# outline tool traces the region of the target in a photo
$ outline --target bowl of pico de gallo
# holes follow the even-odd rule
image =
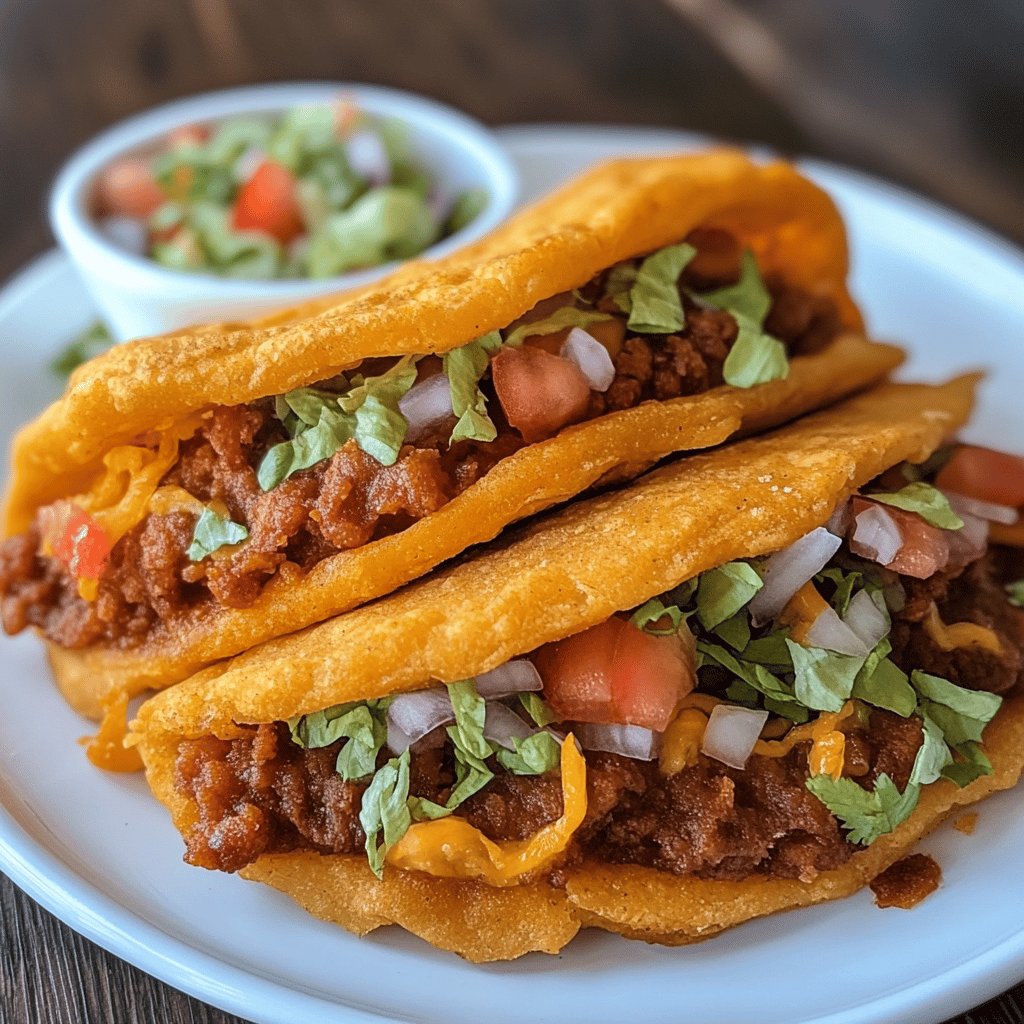
[[[108,128],[74,155],[58,175],[50,199],[52,230],[93,294],[102,316],[116,340],[165,332],[204,322],[245,319],[370,283],[411,258],[434,258],[481,237],[503,220],[515,205],[518,183],[513,164],[483,125],[445,104],[394,89],[350,83],[309,83],[253,86],[200,95],[158,107]]]

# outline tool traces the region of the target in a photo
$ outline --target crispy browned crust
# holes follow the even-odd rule
[[[382,596],[474,545],[491,540],[509,523],[574,497],[602,479],[624,480],[671,453],[716,446],[735,434],[774,426],[877,382],[900,362],[899,350],[863,340],[859,314],[846,292],[847,256],[843,223],[829,197],[786,164],[757,165],[737,152],[722,150],[698,156],[652,158],[608,163],[513,219],[486,239],[436,264],[411,264],[386,281],[337,299],[320,300],[252,323],[207,327],[122,345],[76,371],[66,395],[20,432],[14,444],[12,481],[6,507],[7,532],[24,529],[38,505],[85,489],[108,449],[215,404],[237,405],[322,379],[366,357],[447,350],[515,319],[541,299],[582,284],[607,265],[680,239],[696,226],[726,227],[754,249],[764,270],[838,302],[848,334],[822,354],[793,360],[790,379],[745,391],[722,387],[701,395],[642,406],[596,419],[511,456],[444,508],[400,533],[325,559],[304,579],[277,577],[247,610],[204,606],[185,619],[157,626],[143,644],[128,651],[104,644],[74,651],[47,645],[52,668],[66,698],[81,712],[98,717],[104,697],[115,688],[133,693],[170,685],[216,661]]]
[[[412,586],[378,603],[270,644],[203,673],[145,703],[132,729],[146,762],[148,782],[183,832],[196,820],[196,808],[174,786],[174,762],[180,739],[211,733],[229,738],[241,723],[275,721],[337,703],[473,675],[542,644],[569,635],[725,561],[776,550],[825,521],[841,498],[901,459],[923,459],[969,414],[973,380],[965,379],[940,388],[890,384],[775,433],[660,469],[624,491],[574,505],[517,536],[509,544]],[[569,870],[564,890],[536,882],[508,890],[387,869],[379,882],[360,857],[323,856],[307,852],[262,857],[242,873],[290,895],[312,913],[361,934],[391,922],[475,962],[511,958],[533,950],[556,952],[582,927],[596,927],[668,945],[699,941],[751,918],[849,895],[895,861],[951,811],[1016,783],[1024,763],[1024,697],[1006,703],[986,732],[986,746],[996,771],[962,790],[942,781],[927,788],[912,819],[841,867],[808,883],[786,880],[713,881],[674,876],[646,868],[585,863]]]

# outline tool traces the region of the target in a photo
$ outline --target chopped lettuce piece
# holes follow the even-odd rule
[[[633,613],[629,620],[632,625],[641,630],[656,636],[670,636],[677,633],[683,621],[684,617],[680,609],[674,605],[665,605],[659,598],[652,598]],[[670,624],[666,626],[660,625],[667,616]]]
[[[357,199],[346,209],[330,215],[311,238],[309,252],[309,275],[317,279],[334,276],[356,268],[376,265],[416,254],[431,244],[439,235],[440,227],[434,215],[422,197],[410,189],[394,186],[381,186],[371,189]]]
[[[234,522],[229,518],[220,515],[208,506],[200,515],[195,525],[192,541],[186,553],[188,558],[194,562],[201,561],[219,548],[239,543],[247,539],[249,535],[246,526]]]
[[[1011,604],[1019,608],[1024,608],[1024,578],[1006,585],[1005,589],[1008,595],[1008,598]]]
[[[558,720],[556,716],[549,706],[540,695],[534,692],[523,692],[518,695],[521,705],[537,726],[542,728]]]
[[[748,615],[741,610],[735,615],[714,627],[713,632],[735,650],[743,655],[750,640],[751,633]]]
[[[782,629],[750,641],[743,650],[743,657],[745,661],[777,667],[785,671],[792,671],[793,667],[786,641],[789,634],[788,630]]]
[[[479,382],[487,369],[490,359],[502,346],[501,334],[495,330],[463,346],[445,353],[443,357],[443,370],[449,381],[452,409],[458,420],[451,435],[450,443],[465,440],[492,441],[497,435],[496,429],[486,411],[487,399],[479,387]]]
[[[992,774],[992,766],[981,745],[976,742],[966,742],[954,747],[956,758],[942,770],[942,775],[962,788],[982,776]]]
[[[938,528],[955,530],[964,527],[964,522],[951,507],[948,499],[944,493],[926,482],[918,481],[907,485],[894,493],[872,493],[868,496],[873,500],[920,515],[926,522]]]
[[[705,303],[727,312],[734,316],[742,316],[760,329],[770,308],[771,298],[758,269],[756,259],[752,251],[748,249],[744,251],[741,261],[741,274],[737,283],[707,292],[701,293],[699,297]]]
[[[892,645],[886,638],[870,653],[856,679],[852,691],[852,696],[874,706],[885,709],[905,718],[913,714],[917,706],[917,696],[906,675],[888,656]]]
[[[50,363],[50,371],[60,377],[68,377],[74,369],[103,352],[115,343],[105,323],[97,321],[79,335],[55,356]]]
[[[700,575],[697,592],[698,617],[705,628],[711,629],[733,616],[748,604],[763,586],[763,580],[756,570],[747,562],[735,561],[705,572]]]
[[[500,764],[513,774],[522,775],[541,775],[558,767],[560,760],[560,745],[549,732],[540,731],[522,739],[513,737],[514,751],[502,749],[498,751],[497,758]]]
[[[387,739],[386,714],[389,700],[385,698],[343,704],[310,714],[290,719],[288,723],[292,741],[305,749],[323,748],[343,739],[347,740],[340,750],[336,762],[336,770],[347,781],[364,779],[374,772],[378,755]]]
[[[464,191],[457,196],[445,223],[445,233],[452,234],[467,226],[485,210],[490,200],[490,196],[486,189],[480,188],[475,188]]]
[[[354,378],[355,384],[349,391],[338,398],[338,404],[346,413],[355,414],[354,438],[361,449],[378,460],[382,465],[389,466],[396,462],[408,429],[408,422],[399,410],[398,403],[415,383],[417,372],[415,358],[406,355],[381,375],[362,379]]]
[[[527,337],[552,334],[574,326],[585,329],[593,323],[612,319],[611,315],[593,310],[582,310],[572,306],[564,306],[542,319],[521,325],[509,333],[504,344],[515,347],[521,344]]]
[[[194,203],[189,211],[187,222],[204,254],[206,268],[228,277],[251,279],[271,279],[278,276],[283,257],[282,248],[278,241],[262,231],[237,231],[231,224],[229,209],[204,201]]]
[[[764,696],[766,708],[793,721],[800,722],[807,720],[807,708],[797,697],[792,686],[766,669],[763,665],[748,663],[738,658],[722,646],[698,639],[697,648],[701,664],[710,664],[725,670]]]
[[[316,426],[307,428],[303,425],[290,441],[282,442],[270,448],[260,463],[257,473],[258,482],[264,491],[271,490],[293,474],[329,458],[354,436],[355,425],[353,417],[345,415],[332,403],[325,402]]]
[[[737,313],[736,318],[739,329],[737,339],[730,350],[723,365],[723,377],[726,383],[734,387],[747,388],[788,377],[789,365],[784,345]]]
[[[963,688],[943,678],[916,670],[911,673],[911,683],[920,696],[920,714],[930,718],[942,729],[947,743],[954,748],[969,742],[980,742],[985,725],[993,718],[1002,703],[1002,698],[991,693]]]
[[[630,310],[628,324],[629,330],[651,334],[668,334],[681,329],[685,323],[683,307],[678,285],[678,280],[683,270],[696,254],[695,248],[684,242],[662,248],[642,261],[629,293]]]
[[[407,749],[399,758],[393,758],[377,771],[363,794],[359,819],[366,837],[365,847],[370,867],[378,877],[382,877],[385,858],[389,849],[401,839],[411,825],[412,816],[408,806],[410,753]]]
[[[450,730],[457,747],[480,759],[484,759],[493,753],[493,749],[484,736],[484,728],[486,716],[486,701],[478,695],[474,679],[467,679],[448,684],[447,688],[455,716],[455,723]]]
[[[604,285],[604,296],[609,299],[624,313],[628,315],[632,308],[630,297],[630,292],[637,279],[638,271],[638,265],[632,261],[626,261],[614,265],[607,273]]]
[[[825,569],[816,575],[816,581],[821,582],[828,580],[836,585],[830,602],[835,611],[842,617],[846,615],[851,600],[856,590],[863,580],[863,573],[856,571],[844,572],[841,568],[834,567]]]
[[[873,791],[865,790],[851,778],[834,779],[827,774],[815,775],[807,780],[807,788],[818,798],[849,832],[849,841],[868,846],[881,836],[890,832],[909,817],[916,806],[920,795],[920,786],[910,783],[902,794],[890,777],[884,773],[877,778]]]
[[[865,658],[839,654],[818,648],[805,647],[787,638],[786,642],[793,663],[795,674],[795,696],[804,706],[815,710],[837,712],[851,695],[856,678],[865,663]]]
[[[943,730],[926,714],[923,719],[923,739],[916,755],[909,780],[911,784],[925,785],[935,781],[942,776],[945,768],[954,761],[944,737]]]

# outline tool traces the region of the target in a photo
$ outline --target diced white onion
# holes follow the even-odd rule
[[[123,216],[108,216],[98,221],[97,226],[101,233],[110,241],[120,248],[137,255],[145,254],[148,242],[148,231],[145,222],[135,218]]]
[[[391,176],[391,166],[387,151],[379,135],[375,132],[365,129],[354,132],[348,139],[346,145],[346,157],[351,168],[355,173],[376,185],[383,185],[389,183]]]
[[[267,158],[267,153],[262,147],[250,146],[239,155],[232,166],[232,175],[237,183],[244,183],[248,181]]]
[[[575,364],[586,379],[591,390],[606,392],[615,379],[615,368],[607,349],[599,341],[586,331],[578,327],[572,327],[560,350],[560,355]]]
[[[503,704],[495,702],[487,702],[484,730],[485,738],[508,749],[514,749],[513,739],[524,739],[532,734],[535,730],[518,715]]]
[[[488,699],[497,699],[523,692],[543,690],[543,682],[534,664],[527,659],[515,659],[476,677],[476,687],[479,695]]]
[[[399,756],[407,750],[412,744],[411,738],[393,722],[389,716],[387,720],[387,745],[391,752],[397,756]]]
[[[399,401],[399,410],[408,422],[407,440],[413,441],[423,435],[429,428],[453,415],[449,380],[444,373],[438,373],[413,385]]]
[[[889,633],[890,624],[888,615],[879,607],[874,598],[867,590],[861,590],[851,600],[843,620],[863,642],[870,651]]]
[[[392,740],[392,729],[395,729],[395,743],[406,742],[406,746],[413,744],[437,727],[454,722],[454,713],[447,690],[442,687],[396,695],[388,709],[387,716],[389,747],[395,750]]]
[[[719,703],[712,711],[702,739],[701,750],[705,755],[737,769],[745,768],[753,748],[768,717],[768,712]]]
[[[769,558],[762,568],[763,586],[750,603],[749,607],[753,624],[757,626],[763,625],[779,614],[797,591],[826,565],[841,545],[840,538],[832,534],[824,527],[819,527]]]
[[[571,730],[582,748],[613,753],[645,761],[656,760],[660,749],[661,734],[639,726],[614,724],[576,723]]]
[[[895,558],[903,544],[903,537],[895,518],[885,509],[879,505],[873,504],[858,513],[855,518],[853,532],[850,538],[850,548],[853,553],[885,565],[890,564]]]
[[[840,654],[862,657],[866,656],[871,649],[861,637],[830,607],[826,607],[818,616],[807,631],[805,638],[807,645]]]
[[[845,536],[850,524],[852,512],[852,501],[848,499],[837,506],[826,525],[826,529],[831,533],[841,538]]]
[[[965,496],[952,492],[945,492],[953,510],[963,517],[964,513],[992,522],[1008,525],[1014,525],[1019,521],[1020,517],[1018,510],[1011,507]]]

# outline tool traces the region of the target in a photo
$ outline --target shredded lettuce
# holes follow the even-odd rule
[[[948,765],[952,764],[953,758],[944,737],[943,730],[926,714],[922,720],[923,729],[922,743],[918,750],[909,779],[910,784],[926,785],[939,779]]]
[[[399,758],[393,758],[377,771],[363,794],[359,819],[366,837],[365,847],[370,867],[378,877],[382,877],[384,864],[388,850],[401,839],[412,823],[412,816],[408,805],[409,789],[410,753],[407,749]]]
[[[980,744],[976,742],[966,742],[953,748],[956,759],[945,767],[942,772],[943,776],[962,788],[976,779],[985,775],[991,775],[993,771],[991,763]]]
[[[490,358],[503,346],[499,331],[492,331],[472,342],[443,354],[443,370],[449,381],[452,409],[458,419],[449,442],[453,444],[461,440],[493,441],[497,435],[496,429],[486,410],[487,400],[480,388],[479,383],[487,369]]]
[[[808,717],[807,706],[799,700],[792,686],[760,664],[749,663],[736,657],[724,647],[698,639],[697,646],[700,666],[711,664],[725,670],[763,696],[765,705],[770,710],[795,722],[805,722]]]
[[[497,752],[498,762],[510,772],[519,775],[540,775],[557,768],[560,762],[560,745],[549,732],[540,731],[522,739],[513,738],[514,751],[502,749]]]
[[[527,337],[552,334],[574,326],[585,329],[594,323],[612,319],[611,315],[593,310],[582,310],[572,306],[564,306],[542,319],[521,325],[509,333],[505,340],[505,344],[514,347],[521,345]]]
[[[278,416],[292,435],[291,440],[274,445],[263,458],[257,472],[257,478],[263,491],[271,490],[293,474],[330,458],[348,441],[354,439],[361,449],[384,465],[394,465],[404,440],[409,426],[397,407],[399,400],[412,386],[416,379],[415,357],[405,356],[384,373],[374,377],[353,376],[346,393],[336,394],[311,388],[298,389],[279,398],[275,403]]]
[[[630,292],[637,279],[638,267],[634,261],[626,261],[615,265],[607,273],[604,285],[604,296],[609,299],[624,313],[628,315],[631,311]]]
[[[519,700],[523,708],[538,727],[542,728],[558,720],[558,718],[540,695],[534,692],[524,692],[519,694]]]
[[[743,254],[741,261],[741,274],[737,283],[707,292],[701,293],[699,297],[705,303],[727,312],[734,316],[741,316],[759,327],[763,324],[771,305],[771,297],[761,277],[754,254],[749,248]]]
[[[741,611],[715,626],[713,632],[735,650],[745,656],[746,648],[750,642],[751,632],[748,615]]]
[[[869,655],[855,681],[852,692],[852,696],[874,706],[885,709],[905,718],[913,714],[917,706],[917,696],[906,675],[888,656],[891,651],[891,642],[885,637]]]
[[[747,562],[735,561],[700,574],[696,597],[697,601],[698,617],[705,628],[712,629],[733,616],[746,606],[763,587],[763,580],[755,569]]]
[[[830,602],[835,611],[842,617],[846,615],[851,600],[859,586],[863,584],[864,577],[862,573],[858,571],[845,572],[839,568],[826,568],[815,576],[815,580],[819,582],[830,581],[836,585]]]
[[[667,334],[683,329],[685,318],[678,283],[681,273],[696,254],[695,248],[684,242],[663,248],[645,258],[641,263],[629,292],[629,313],[628,326],[630,330],[650,334]]]
[[[249,535],[246,527],[218,514],[208,506],[200,515],[195,525],[192,541],[186,552],[189,559],[194,562],[201,561],[219,548],[239,543],[247,539]]]
[[[821,711],[838,712],[850,697],[858,674],[865,664],[865,658],[839,654],[818,648],[805,647],[788,639],[786,643],[794,666],[796,699],[807,708]]]
[[[629,620],[632,625],[641,630],[656,636],[670,636],[677,633],[684,619],[683,613],[677,605],[665,605],[659,598],[652,598],[633,613]],[[666,616],[670,622],[669,627],[658,626]]]
[[[900,509],[918,514],[928,523],[938,528],[956,530],[964,527],[964,522],[951,507],[948,499],[944,493],[926,482],[918,481],[907,485],[894,493],[872,493],[868,495],[871,499]]]
[[[1005,589],[1008,595],[1008,598],[1011,604],[1019,608],[1024,608],[1024,578],[1006,585]]]
[[[323,748],[343,739],[347,740],[340,750],[336,762],[336,770],[347,781],[361,780],[375,772],[376,762],[387,736],[386,713],[389,699],[380,699],[343,704],[314,713],[290,719],[288,723],[292,741],[301,747],[308,749]]]
[[[981,741],[984,727],[995,715],[1002,703],[1002,698],[989,692],[972,690],[961,687],[941,677],[915,670],[911,674],[911,683],[920,696],[919,707],[921,716],[930,718],[941,728],[947,743],[955,749],[964,743]]]
[[[849,832],[849,841],[868,846],[881,836],[890,832],[909,817],[916,806],[920,795],[920,786],[910,783],[902,794],[889,775],[883,773],[876,779],[873,791],[865,790],[854,780],[843,777],[835,779],[825,774],[812,776],[805,782],[811,793],[819,799]]]

